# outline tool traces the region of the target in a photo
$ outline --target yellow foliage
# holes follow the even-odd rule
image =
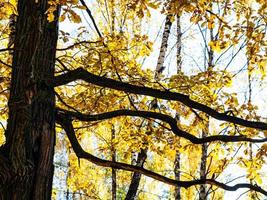
[[[209,44],[210,48],[215,52],[220,53],[220,52],[228,47],[229,47],[230,43],[228,40],[228,42],[224,41],[220,41],[216,40],[218,41],[210,41]]]
[[[153,38],[147,33],[151,27],[149,19],[152,9],[165,14],[173,14],[171,21],[174,22],[176,13],[181,16],[184,12],[188,12],[193,26],[199,23],[202,28],[207,28],[214,33],[213,37],[206,39],[207,49],[217,58],[234,45],[242,46],[244,36],[246,41],[245,51],[248,62],[249,76],[257,70],[264,76],[266,72],[266,57],[264,50],[266,42],[264,29],[256,23],[263,24],[263,11],[266,6],[266,1],[258,0],[260,10],[252,9],[247,5],[252,2],[244,1],[236,1],[229,5],[222,1],[200,0],[201,1],[175,0],[171,1],[170,7],[157,0],[111,1],[98,0],[92,11],[104,38],[95,41],[91,31],[86,30],[78,11],[86,8],[80,5],[78,0],[50,0],[46,18],[50,22],[55,20],[54,13],[58,5],[62,5],[62,13],[58,21],[62,22],[68,20],[81,26],[77,31],[77,36],[73,33],[61,30],[59,43],[60,47],[73,43],[78,44],[65,51],[58,51],[57,56],[63,63],[57,63],[57,73],[65,73],[66,69],[76,69],[82,66],[87,70],[95,74],[128,83],[181,93],[189,98],[230,116],[235,116],[254,121],[260,121],[257,111],[258,107],[250,103],[241,104],[239,93],[224,92],[225,88],[232,91],[234,74],[228,69],[222,69],[219,63],[214,62],[214,66],[207,67],[197,60],[195,65],[203,65],[199,71],[189,72],[190,68],[171,76],[163,74],[164,79],[158,82],[154,80],[153,66],[143,66],[143,62],[153,51]],[[115,149],[117,162],[129,163],[133,161],[132,152],[139,153],[143,148],[148,150],[148,158],[145,164],[146,168],[173,178],[173,162],[179,152],[182,160],[180,170],[184,173],[181,179],[186,180],[198,179],[202,146],[193,144],[173,134],[168,124],[160,121],[143,118],[122,116],[103,121],[87,122],[73,121],[78,140],[87,151],[101,158],[110,160]],[[74,108],[82,113],[97,114],[122,109],[135,109],[151,111],[150,104],[155,98],[135,95],[96,86],[79,81],[60,87],[54,89],[61,98],[57,98],[57,106],[66,109]],[[205,114],[197,110],[185,106],[179,102],[157,100],[159,107],[152,111],[163,113],[168,115],[179,114],[178,127],[196,137],[202,137],[202,132],[206,131],[208,136],[221,134],[223,128],[225,135],[242,135],[254,137],[261,135],[267,137],[267,133],[255,129],[240,127],[230,123],[215,122]],[[81,191],[85,194],[89,194],[96,199],[108,199],[110,195],[110,184],[111,170],[98,167],[83,160],[79,160],[70,152],[69,157],[71,165],[68,180],[68,186],[73,191]],[[267,157],[267,148],[265,144],[259,147],[256,158],[251,160],[242,158],[238,159],[230,157],[239,146],[235,144],[222,144],[218,142],[209,144],[207,162],[210,166],[207,176],[220,175],[226,168],[230,162],[239,162],[239,165],[247,170],[247,178],[252,179],[258,184],[263,183],[259,172],[263,164],[262,157]],[[16,13],[14,7],[16,0],[10,1],[1,1],[0,14],[1,19],[8,19],[9,14]],[[123,195],[128,187],[132,174],[128,172],[117,171],[117,180]],[[2,92],[0,96],[0,122],[7,119],[7,106],[8,92]],[[0,90],[5,91],[9,86],[10,69],[0,63],[1,76],[7,77],[5,81],[0,83]],[[196,188],[192,187],[186,190],[182,188],[182,193],[186,199],[196,199],[197,192]],[[11,64],[12,56],[1,53],[1,61]],[[138,198],[143,199],[150,199],[152,195],[142,192]],[[155,183],[146,187],[149,192],[156,190]],[[0,137],[0,145],[6,142],[1,128]],[[219,200],[223,195],[223,191],[215,191]],[[245,156],[249,156],[249,149],[245,148],[242,152]],[[213,10],[216,5],[220,8],[220,13]],[[142,178],[141,185],[145,185],[147,179]],[[7,37],[7,33],[3,32],[3,37]],[[57,127],[56,132],[63,130]],[[144,67],[152,67],[145,71]],[[115,136],[111,137],[114,130]],[[2,46],[6,46],[6,40]]]

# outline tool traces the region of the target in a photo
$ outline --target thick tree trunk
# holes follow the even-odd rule
[[[45,81],[53,79],[54,74],[54,70],[56,47],[58,30],[56,21],[51,23],[47,22],[47,17],[45,13],[48,7],[47,0],[18,0],[18,15],[14,45],[11,84],[9,103],[9,116],[6,134],[6,145],[1,149],[0,158],[0,199],[15,199],[24,200],[34,199],[39,200],[51,198],[51,193],[53,173],[53,160],[55,137],[55,121],[54,116],[55,100],[53,88],[47,86]],[[58,13],[55,13],[57,19]]]

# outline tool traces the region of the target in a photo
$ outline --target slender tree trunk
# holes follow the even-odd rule
[[[251,69],[248,65],[248,72],[247,70],[248,80],[248,104],[251,104],[252,92],[252,84],[251,73]],[[249,159],[252,164],[253,162],[253,147],[251,141],[249,144]],[[254,194],[255,194],[251,189],[250,191],[250,196],[252,199]],[[253,180],[251,177],[249,180],[250,184],[253,184]],[[249,111],[250,116],[251,115],[251,111]],[[249,58],[247,61],[248,64],[249,60]],[[253,167],[253,166],[254,165],[250,166]]]
[[[164,68],[163,65],[167,48],[169,35],[172,23],[171,20],[171,15],[167,15],[166,18],[163,35],[162,38],[161,46],[155,73],[155,80],[157,80],[159,79],[159,75],[163,72]],[[125,200],[133,200],[136,196],[138,188],[141,178],[141,174],[136,172],[134,172],[131,181]],[[138,153],[138,156],[136,165],[139,166],[143,166],[144,163],[147,157],[147,149],[141,149],[141,151],[142,152]]]
[[[202,143],[202,153],[201,157],[200,172],[200,179],[205,179],[207,178],[206,174],[207,166],[207,156],[208,146],[205,142],[203,145]],[[206,185],[201,185],[200,188],[199,196],[199,200],[206,200],[207,198],[207,189]],[[202,130],[202,138],[203,138],[207,137],[209,130],[209,119],[206,123],[206,127]]]
[[[180,159],[181,161],[180,153],[178,152],[176,152],[175,160],[174,164],[174,168],[175,180],[180,181]],[[175,187],[175,200],[181,200],[181,188],[179,187]]]
[[[131,181],[131,185],[130,183],[129,189],[126,196],[125,200],[134,200],[136,196],[137,192],[140,182],[141,178],[141,174],[136,172],[134,172]],[[138,153],[137,163],[136,166],[144,167],[143,166],[143,165],[147,157],[147,150],[142,148],[140,153]]]
[[[181,55],[182,45],[182,37],[181,22],[181,18],[177,13],[177,55],[176,53],[177,59],[177,74],[179,74],[182,70],[182,59]]]
[[[112,168],[112,200],[116,200],[116,190],[117,186],[116,175],[116,169]],[[115,130],[113,126],[111,132],[112,136],[111,134],[112,144],[112,150],[111,148],[112,156],[112,161],[115,162],[116,162],[116,151],[113,144],[113,140],[115,139]]]
[[[160,51],[157,63],[155,74],[155,79],[157,80],[159,75],[163,72],[164,68],[163,64],[164,64],[166,52],[167,52],[168,42],[168,40],[172,24],[171,19],[172,15],[167,15],[166,17],[162,39],[160,50]]]
[[[202,152],[200,168],[200,179],[206,179],[206,172],[207,156],[207,151],[208,147],[207,144],[203,144],[202,147]],[[202,200],[206,200],[207,198],[207,191],[206,191],[207,189],[205,185],[201,185],[200,188],[199,199]],[[203,138],[207,136],[207,134],[206,130],[203,130],[202,132],[202,136]]]
[[[53,88],[47,86],[46,81],[54,77],[55,56],[58,32],[57,22],[48,23],[46,14],[45,13],[48,7],[47,0],[18,0],[18,15],[14,45],[10,94],[8,105],[9,107],[9,116],[6,134],[6,142],[5,146],[1,148],[0,157],[0,199],[38,200],[51,199],[51,194],[53,171],[53,160],[55,137],[55,121],[54,117],[55,99]],[[55,13],[57,19],[58,13]]]
[[[182,58],[181,55],[182,43],[181,39],[182,35],[181,28],[180,16],[178,14],[177,16],[177,55],[176,53],[177,59],[177,74],[181,73]],[[174,163],[174,168],[175,180],[180,181],[180,167],[181,157],[179,152],[177,150]],[[181,189],[180,187],[176,187],[175,190],[175,200],[181,200]],[[179,122],[179,117],[178,116],[177,122],[178,124]],[[179,116],[179,113],[176,113],[176,115]]]
[[[115,28],[115,0],[111,0],[111,33],[114,34]]]
[[[112,169],[112,200],[116,200],[116,189],[117,185],[116,180],[116,171],[113,167]],[[117,161],[113,159],[112,159],[112,161]]]
[[[113,141],[115,138],[116,137],[115,130],[114,126],[112,126],[111,133],[111,157],[113,158],[111,158],[113,162],[116,162],[116,151],[113,144]],[[112,200],[116,200],[116,192],[117,184],[116,173],[116,169],[112,168]],[[115,30],[115,0],[111,0],[111,31],[112,35],[114,34]]]
[[[202,179],[206,179],[206,172],[207,158],[208,144],[206,143],[202,145],[202,151],[200,169],[200,178]],[[214,53],[212,49],[210,48],[208,51],[208,69],[206,70],[211,70],[214,66]],[[201,185],[200,188],[199,199],[202,200],[206,200],[207,198],[207,190],[206,185]],[[202,138],[207,137],[207,136],[209,132],[209,116],[207,116],[208,120],[206,123],[206,127],[202,130]],[[213,29],[210,29],[210,39],[211,41],[214,40],[213,31]]]

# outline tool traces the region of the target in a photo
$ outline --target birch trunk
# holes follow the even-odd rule
[[[171,20],[171,15],[167,15],[166,18],[163,35],[161,44],[160,53],[159,55],[155,73],[155,80],[158,80],[159,76],[163,71],[164,70],[163,65],[165,56],[167,49],[169,35],[172,23]],[[137,194],[138,187],[140,183],[141,178],[141,174],[134,171],[131,181],[125,200],[134,200]],[[136,165],[139,166],[143,166],[144,163],[147,157],[147,149],[142,149],[140,153],[139,152],[137,157],[138,157]]]
[[[208,146],[206,143],[202,145],[202,151],[200,169],[200,179],[205,179],[207,178],[206,174],[207,162],[207,156]],[[214,66],[214,53],[212,49],[210,48],[208,51],[208,70],[212,69]],[[202,200],[206,200],[207,198],[207,189],[206,185],[201,185],[200,188],[199,199]],[[208,120],[206,123],[206,127],[202,130],[202,138],[207,137],[207,136],[209,132],[209,116],[207,116]],[[213,29],[210,29],[210,39],[211,41],[214,40],[213,31]]]
[[[177,61],[177,74],[181,73],[182,58],[181,55],[182,43],[181,39],[182,35],[181,28],[180,16],[178,14],[177,16],[177,55],[176,53]],[[174,163],[174,168],[175,180],[180,181],[180,165],[181,159],[180,154],[177,150]],[[175,190],[175,200],[181,200],[181,189],[180,187],[176,187]],[[177,123],[180,124],[179,119],[177,119]],[[177,112],[176,115],[179,115]]]

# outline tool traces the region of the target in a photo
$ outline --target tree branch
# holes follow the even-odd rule
[[[12,66],[4,62],[0,59],[0,63],[10,68],[12,68]]]
[[[176,119],[170,116],[165,114],[148,111],[126,110],[119,110],[98,114],[92,115],[84,114],[77,112],[69,111],[58,108],[57,107],[57,112],[66,118],[71,119],[77,119],[83,121],[96,121],[108,119],[121,116],[129,116],[158,119],[165,122],[169,124],[174,134],[180,137],[182,137],[186,139],[195,144],[202,144],[215,141],[228,142],[245,142],[243,141],[250,142],[259,143],[266,142],[267,138],[261,139],[256,139],[248,138],[242,135],[238,136],[232,136],[220,135],[208,136],[203,138],[199,138],[193,135],[178,128]]]
[[[0,52],[2,52],[14,50],[14,48],[3,48],[5,49],[0,49]]]
[[[92,21],[95,28],[97,32],[99,37],[102,38],[102,35],[100,31],[97,26],[93,16],[92,15],[91,11],[90,10],[84,1],[85,0],[80,0],[81,4],[85,7],[87,13]]]
[[[255,191],[267,196],[267,191],[256,185],[246,183],[242,183],[231,186],[225,184],[217,181],[213,179],[207,179],[188,181],[177,181],[148,170],[142,167],[135,166],[119,162],[114,162],[102,159],[101,159],[86,152],[83,149],[76,138],[71,119],[66,118],[64,115],[58,114],[56,120],[62,127],[65,130],[74,151],[77,157],[85,159],[97,165],[104,167],[109,167],[117,169],[120,169],[128,171],[137,172],[159,181],[163,182],[170,185],[188,188],[193,186],[206,184],[213,185],[225,190],[231,191],[235,191],[242,188],[247,188]]]
[[[224,113],[217,112],[217,111],[205,105],[190,99],[189,96],[183,94],[167,91],[163,91],[147,87],[139,86],[114,80],[112,79],[95,75],[87,71],[82,68],[77,69],[73,70],[61,75],[55,77],[51,84],[54,87],[60,86],[77,80],[84,80],[85,82],[93,84],[99,86],[126,92],[137,94],[150,96],[162,99],[169,100],[178,101],[191,108],[196,109],[205,113],[213,117],[218,120],[221,120],[233,123],[247,127],[259,129],[263,130],[267,130],[267,124],[262,122],[250,121],[237,117],[228,115]]]

